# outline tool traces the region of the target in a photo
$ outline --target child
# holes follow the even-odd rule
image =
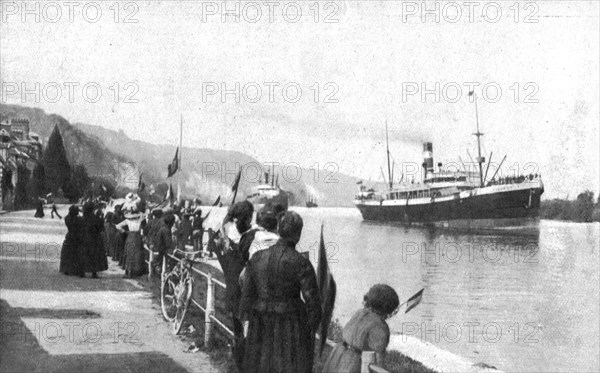
[[[364,308],[356,312],[345,326],[343,330],[343,340],[332,351],[322,369],[322,373],[337,373],[341,372],[352,373],[360,373],[361,367],[361,357],[363,351],[376,351],[377,362],[382,362],[390,337],[389,327],[385,321],[396,313],[399,305],[399,299],[397,293],[390,286],[383,284],[373,285],[364,298]]]

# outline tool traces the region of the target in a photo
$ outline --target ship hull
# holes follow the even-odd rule
[[[280,190],[279,194],[272,196],[258,196],[247,198],[247,200],[253,204],[256,210],[262,208],[265,204],[270,203],[274,205],[280,205],[286,210],[288,209],[289,201],[289,196],[287,192]]]
[[[534,226],[539,222],[540,199],[544,187],[525,188],[521,187],[513,190],[498,188],[482,188],[467,192],[456,193],[456,195],[427,201],[385,201],[381,202],[356,200],[355,204],[360,211],[365,221],[400,222],[410,224],[426,224],[454,228],[469,228],[473,229],[488,228]]]

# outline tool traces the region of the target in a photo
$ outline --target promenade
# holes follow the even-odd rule
[[[0,239],[1,243],[0,262],[0,372],[100,372],[119,371],[147,373],[152,372],[217,372],[204,353],[184,353],[189,344],[173,334],[168,323],[162,319],[160,307],[152,301],[152,295],[135,281],[122,278],[123,272],[115,263],[109,260],[109,270],[101,273],[99,279],[66,276],[59,273],[60,251],[66,228],[62,220],[50,219],[49,212],[44,219],[33,218],[34,211],[20,211],[0,215]],[[67,206],[59,206],[59,211],[66,216]]]

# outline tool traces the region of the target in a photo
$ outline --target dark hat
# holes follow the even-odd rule
[[[71,205],[69,208],[69,214],[73,215],[77,214],[81,211],[78,206],[74,205]]]

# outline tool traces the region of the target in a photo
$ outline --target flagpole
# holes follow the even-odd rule
[[[179,152],[179,168],[178,187],[178,191],[177,202],[181,204],[181,188],[180,184],[182,167],[182,154],[183,150],[182,145],[183,122],[183,116],[181,113],[180,126],[180,131]]]
[[[182,166],[182,153],[183,151],[182,146],[182,142],[183,124],[183,116],[181,113],[180,128],[180,136],[179,147],[180,151],[179,152],[179,169],[181,172]]]

